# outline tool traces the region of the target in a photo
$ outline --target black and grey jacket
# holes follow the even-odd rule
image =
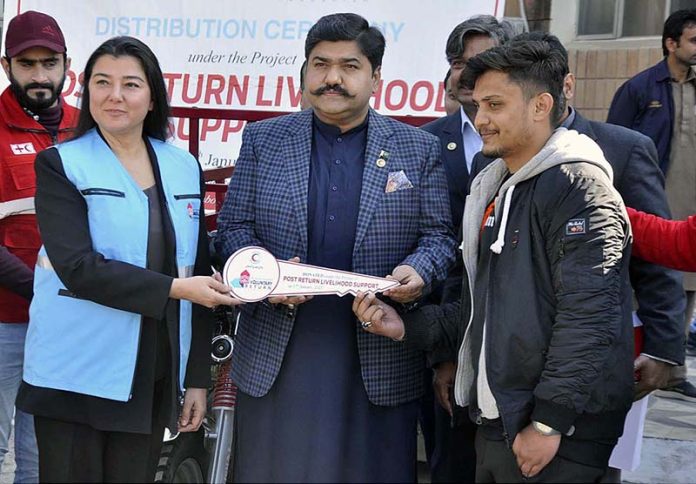
[[[464,213],[462,250],[466,270],[461,301],[446,306],[426,306],[405,317],[407,344],[430,350],[442,344],[458,350],[458,370],[454,388],[457,404],[470,407],[475,416],[481,403],[477,398],[475,385],[484,324],[486,328],[485,358],[488,381],[509,443],[533,419],[566,433],[574,426],[574,439],[611,441],[622,434],[625,415],[631,404],[633,347],[630,293],[627,288],[630,229],[622,200],[611,184],[612,171],[599,148],[589,137],[559,128],[535,157],[511,176],[501,158],[487,167],[473,182]],[[496,195],[496,242],[489,247],[478,248],[480,226],[485,208]],[[492,250],[485,298],[473,299],[479,250]]]

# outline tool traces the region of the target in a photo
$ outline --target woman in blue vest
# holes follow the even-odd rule
[[[26,345],[25,371],[16,406],[35,416],[41,482],[144,482],[153,480],[165,426],[179,432],[197,431],[204,415],[210,370],[209,354],[212,326],[211,306],[238,303],[229,296],[230,288],[210,276],[210,266],[202,203],[203,186],[199,163],[189,154],[167,143],[169,110],[164,80],[156,57],[146,45],[131,37],[117,37],[104,42],[90,57],[85,67],[82,106],[75,138],[40,153],[36,159],[36,212],[43,242],[37,263]]]

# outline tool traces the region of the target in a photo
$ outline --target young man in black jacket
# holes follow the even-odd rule
[[[566,106],[563,94],[564,59],[544,42],[535,41],[494,48],[469,60],[465,74],[478,108],[475,124],[482,137],[484,155],[497,158],[472,184],[463,221],[465,274],[461,301],[441,306],[426,306],[402,317],[371,294],[356,296],[353,310],[369,331],[403,341],[406,345],[429,349],[442,345],[458,348],[458,365],[454,391],[458,405],[469,405],[472,418],[477,422],[477,482],[516,481],[535,476],[541,482],[593,482],[603,475],[613,448],[623,430],[624,419],[632,400],[632,331],[628,277],[630,229],[621,198],[612,185],[612,170],[598,146],[587,136],[557,128]]]
[[[682,278],[679,272],[632,257],[629,270],[634,299],[637,304],[636,315],[642,324],[643,334],[643,346],[639,355],[634,362],[637,377],[634,389],[634,399],[638,400],[654,390],[664,388],[660,395],[690,401],[696,400],[696,387],[685,379],[683,333],[686,298],[682,290]],[[626,206],[665,218],[671,218],[664,187],[665,181],[658,165],[658,156],[654,143],[646,136],[634,130],[612,124],[589,120],[572,106],[568,106],[561,120],[561,126],[591,137],[601,148],[614,173],[613,184],[623,199]],[[567,57],[567,51],[558,38],[550,34],[539,32],[519,34],[510,41],[515,42],[534,40],[546,42]],[[474,158],[471,173],[472,179],[494,160],[479,153]],[[568,68],[564,85],[565,98],[568,102],[573,98],[575,90],[575,77]]]

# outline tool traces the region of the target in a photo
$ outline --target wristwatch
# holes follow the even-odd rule
[[[543,423],[536,421],[532,421],[532,425],[535,430],[541,435],[548,436],[561,435],[561,432]]]

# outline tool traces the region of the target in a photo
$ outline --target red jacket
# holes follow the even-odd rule
[[[661,218],[654,215],[627,208],[634,236],[633,247],[633,255],[653,263],[684,271],[696,271],[696,216],[692,216],[685,220],[675,221]]]
[[[12,92],[8,87],[0,96],[0,244],[29,267],[33,271],[36,261],[37,254],[41,244],[35,215],[32,208],[36,185],[34,169],[34,159],[37,153],[59,141],[66,139],[70,134],[77,121],[78,110],[64,103],[63,116],[59,128],[57,139],[53,138],[49,131],[27,114],[23,109]],[[10,290],[0,286],[0,323],[19,323],[28,321],[28,301]],[[20,210],[22,214],[12,214]]]

